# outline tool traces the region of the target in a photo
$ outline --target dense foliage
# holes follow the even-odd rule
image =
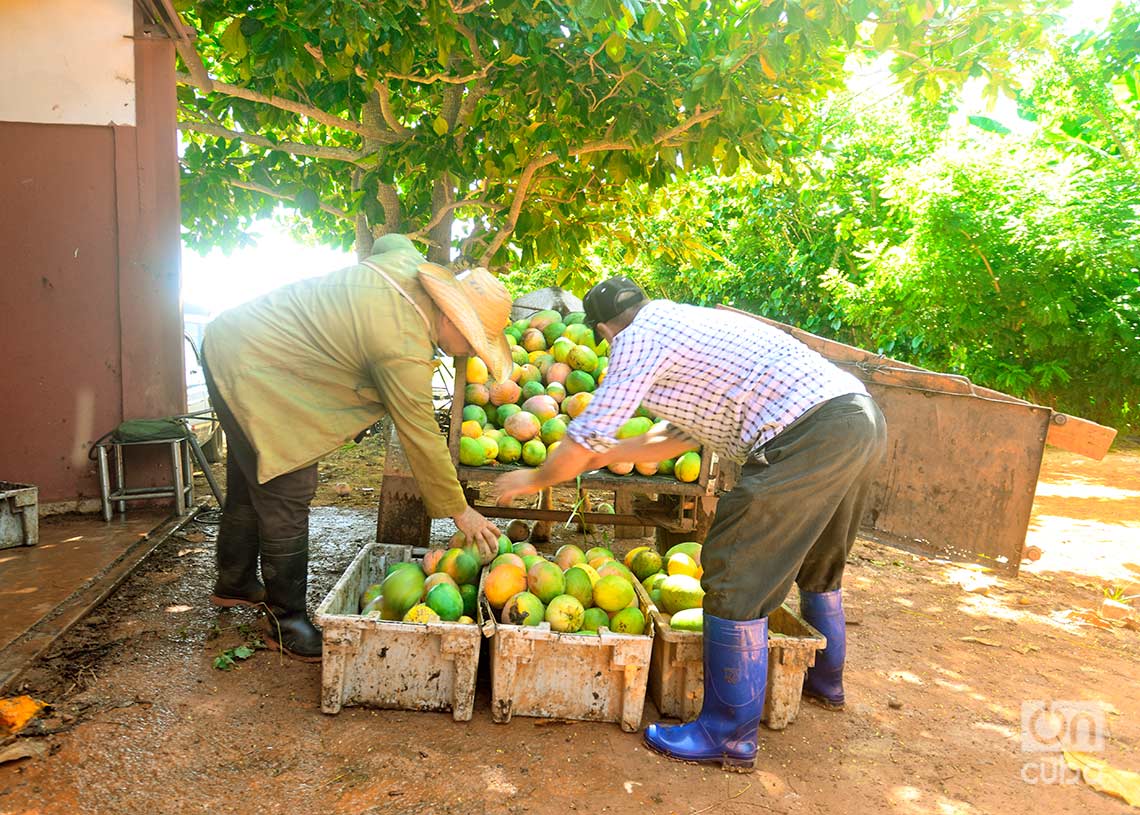
[[[1058,44],[1054,57],[1034,66],[1036,82],[1018,95],[1022,114],[1035,123],[1030,133],[1015,135],[989,117],[959,117],[943,103],[914,102],[900,95],[869,107],[851,95],[835,101],[815,122],[819,151],[800,157],[794,179],[756,173],[692,178],[659,192],[635,191],[609,238],[596,245],[592,274],[631,273],[660,295],[701,303],[729,303],[925,367],[964,374],[980,384],[1125,428],[1140,428],[1140,179],[1135,160],[1140,143],[1136,112],[1140,56],[1140,12],[1121,7],[1105,36],[1082,36]],[[629,250],[634,231],[642,251]]]
[[[177,0],[184,19],[196,29],[198,59],[185,64],[179,96],[183,140],[183,217],[190,246],[240,244],[248,222],[284,201],[296,208],[296,228],[325,243],[368,249],[375,235],[398,230],[424,242],[433,260],[461,258],[496,267],[543,262],[570,266],[601,229],[627,181],[658,188],[693,169],[731,174],[744,162],[781,171],[796,152],[814,104],[844,85],[848,56],[861,50],[897,50],[896,73],[912,92],[936,97],[968,76],[987,76],[994,88],[1008,82],[1011,54],[1037,46],[1056,0],[832,0],[588,0],[577,2],[518,0],[378,0],[299,0],[254,4],[241,0]]]

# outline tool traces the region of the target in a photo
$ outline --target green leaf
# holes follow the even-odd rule
[[[753,16],[753,20],[763,26],[769,26],[779,21],[785,10],[785,5],[784,0],[775,0],[767,6],[761,7]]]
[[[850,19],[857,23],[862,22],[868,15],[870,11],[870,7],[869,0],[851,0],[847,13]]]
[[[1124,82],[1129,91],[1133,101],[1140,101],[1140,69],[1138,69],[1124,74]]]
[[[891,23],[880,22],[876,27],[872,35],[872,43],[876,50],[880,52],[885,52],[893,39],[895,31],[895,24]]]
[[[1005,135],[1011,133],[1010,129],[997,120],[989,117],[978,115],[970,115],[968,118],[969,123],[985,131]]]
[[[642,20],[642,28],[648,34],[652,34],[658,27],[661,22],[664,18],[664,16],[657,6],[653,4],[645,14]]]
[[[248,53],[248,45],[246,39],[241,30],[242,18],[233,18],[222,34],[220,40],[222,46],[233,61],[241,61]]]
[[[406,75],[411,73],[415,63],[415,53],[413,48],[409,47],[403,47],[395,56],[397,72]]]
[[[448,132],[449,128],[447,120],[441,115],[435,118],[432,123],[433,129],[438,136],[443,136]]]
[[[623,36],[615,33],[608,38],[605,44],[605,51],[608,57],[615,63],[621,63],[625,57],[626,51],[626,42]]]
[[[233,656],[237,659],[245,660],[252,656],[255,652],[253,648],[243,645],[233,649]]]
[[[298,209],[305,214],[310,214],[320,209],[320,199],[316,192],[308,188],[304,188],[298,193],[295,199],[295,203]]]
[[[235,664],[233,659],[228,650],[218,655],[213,662],[213,667],[218,670],[222,670],[227,671],[232,669]]]
[[[725,156],[721,163],[721,174],[729,176],[734,175],[738,169],[740,161],[739,151],[733,146],[729,146]]]

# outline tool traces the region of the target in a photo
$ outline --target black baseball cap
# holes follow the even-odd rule
[[[596,285],[588,291],[583,300],[585,315],[584,323],[594,329],[598,323],[607,322],[629,308],[647,300],[645,293],[634,281],[624,276],[618,276],[606,280]]]

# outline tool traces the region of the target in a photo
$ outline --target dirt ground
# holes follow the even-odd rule
[[[250,611],[218,612],[205,602],[213,577],[211,542],[216,526],[197,522],[159,548],[114,595],[56,645],[28,676],[24,690],[54,706],[19,742],[44,749],[40,756],[0,766],[0,815],[66,813],[347,813],[351,815],[587,812],[635,815],[852,812],[938,815],[1125,812],[1126,805],[1066,776],[1058,784],[1054,755],[1022,752],[1022,704],[1033,699],[1096,702],[1108,722],[1102,757],[1117,767],[1140,772],[1140,632],[1102,623],[1093,613],[1107,590],[1140,595],[1140,452],[1133,449],[1093,462],[1050,450],[1045,463],[1028,542],[1044,552],[1015,580],[862,542],[854,551],[845,580],[849,622],[848,709],[838,715],[804,704],[796,721],[780,733],[763,729],[757,773],[744,775],[666,761],[614,724],[558,723],[517,717],[505,726],[491,723],[488,676],[482,667],[473,721],[457,724],[450,715],[348,708],[333,717],[319,712],[320,666],[293,662],[262,650],[224,672],[213,665],[225,651],[256,639],[257,616]],[[322,469],[322,507],[314,511],[310,606],[314,608],[362,545],[374,538],[380,452],[368,443],[344,452]],[[331,491],[338,482],[351,485],[347,497]],[[643,725],[657,715],[647,701]]]

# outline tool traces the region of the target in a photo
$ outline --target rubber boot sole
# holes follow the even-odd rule
[[[831,712],[842,712],[845,708],[845,702],[841,702],[837,703],[824,697],[815,695],[804,691],[802,697],[816,706]]]
[[[211,595],[209,600],[212,605],[224,608],[230,608],[242,606],[256,607],[260,607],[264,605],[264,601],[256,601],[243,598],[234,598],[224,597],[217,595]]]
[[[284,647],[279,643],[267,636],[265,641],[267,647],[271,650],[277,651],[295,660],[308,663],[321,663],[323,655],[310,656],[298,654]]]
[[[695,766],[720,765],[723,771],[745,774],[752,774],[755,770],[755,758],[749,760],[732,758],[725,755],[703,759],[694,759],[682,758],[659,747],[643,737],[643,742],[646,747],[653,752],[674,761]]]

